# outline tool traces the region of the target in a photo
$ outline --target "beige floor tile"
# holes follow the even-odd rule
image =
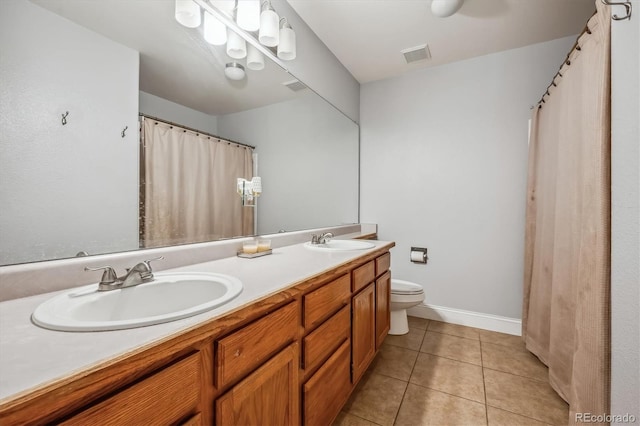
[[[484,367],[547,382],[548,380],[548,369],[538,358],[525,349],[512,346],[506,346],[488,343],[481,343],[482,355],[482,363]]]
[[[533,419],[488,406],[487,408],[488,424],[490,426],[548,426],[547,424]]]
[[[420,318],[418,317],[408,316],[408,324],[410,328],[425,330],[427,329],[429,323],[429,319]]]
[[[368,372],[361,380],[351,397],[343,409],[345,412],[378,424],[384,426],[389,425],[393,425],[394,420],[400,406],[407,383],[390,377]]]
[[[472,339],[479,340],[479,330],[474,328],[432,320],[429,323],[427,330],[430,331],[442,333]]]
[[[485,384],[487,405],[502,409],[551,424],[567,424],[569,415],[568,406],[555,392],[548,383],[547,383],[489,369],[484,369]]]
[[[395,423],[399,426],[436,425],[440,426],[449,425],[486,425],[485,405],[412,384],[409,384]]]
[[[483,375],[482,367],[462,362],[423,353],[418,356],[413,372],[409,381],[412,383],[457,396],[473,400],[485,404]]]
[[[524,348],[525,346],[521,336],[518,336],[502,333],[486,330],[479,330],[480,341],[495,344]]]
[[[410,328],[408,333],[404,335],[388,335],[384,341],[385,344],[401,347],[417,351],[419,350],[426,331],[414,328]]]
[[[475,340],[465,338],[436,332],[427,331],[422,345],[419,351],[474,364],[481,365],[481,359],[480,342]]]
[[[342,411],[338,416],[332,426],[377,426],[377,424],[361,418]]]
[[[404,381],[408,381],[409,379],[418,355],[417,351],[390,345],[382,345],[381,349],[372,363],[368,370],[378,374],[389,376]]]

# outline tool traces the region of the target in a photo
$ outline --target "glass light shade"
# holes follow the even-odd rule
[[[224,13],[229,16],[233,16],[233,11],[235,7],[235,0],[210,0],[211,5],[218,9],[220,11]]]
[[[464,0],[432,0],[431,10],[434,15],[438,17],[448,17],[452,15],[458,11],[461,7]]]
[[[175,19],[182,25],[189,28],[197,28],[201,23],[201,18],[200,9],[199,5],[191,0],[175,0]]]
[[[277,48],[277,57],[283,60],[292,60],[296,58],[296,38],[295,33],[292,28],[291,28],[286,25],[280,29],[280,41]]]
[[[260,24],[260,0],[238,0],[236,22],[241,28],[247,31],[258,31]]]
[[[242,80],[245,76],[245,72],[244,67],[240,64],[234,62],[226,64],[224,72],[226,77],[232,80]]]
[[[217,46],[224,45],[227,41],[227,29],[225,24],[224,24],[215,17],[208,12],[205,11],[204,16],[204,39],[209,43]]]
[[[275,11],[271,9],[264,9],[261,14],[260,19],[259,40],[262,45],[270,47],[276,47],[279,43],[279,17]]]
[[[258,71],[264,69],[265,65],[264,58],[263,54],[254,46],[248,43],[247,48],[247,67],[252,70]]]
[[[227,55],[234,59],[241,59],[247,56],[247,50],[246,41],[236,33],[230,29],[227,29]]]

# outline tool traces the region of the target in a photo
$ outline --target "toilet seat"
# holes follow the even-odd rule
[[[422,286],[408,281],[392,279],[391,284],[391,293],[399,295],[413,295],[420,294],[424,293]]]

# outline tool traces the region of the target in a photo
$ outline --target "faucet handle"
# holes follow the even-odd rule
[[[106,266],[102,267],[85,267],[84,270],[87,271],[95,271],[104,270],[100,283],[101,284],[111,284],[115,283],[118,279],[117,275],[114,269],[110,266]]]
[[[146,260],[141,263],[143,263],[145,264],[147,268],[149,273],[153,272],[152,271],[152,269],[150,265],[150,262],[154,261],[163,260],[164,258],[164,256],[160,256],[158,257]]]

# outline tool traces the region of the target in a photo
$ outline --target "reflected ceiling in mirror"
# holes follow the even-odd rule
[[[256,174],[263,178],[263,193],[256,209],[257,234],[263,234],[358,222],[358,126],[268,58],[262,71],[247,70],[246,78],[235,82],[224,77],[224,66],[231,61],[223,49],[204,42],[201,29],[185,29],[174,20],[174,1],[156,0],[103,0],[98,2],[79,0],[3,0],[0,28],[0,49],[4,53],[0,75],[4,85],[0,107],[0,235],[0,265],[73,257],[80,252],[99,254],[139,249],[139,173],[140,153],[138,112],[255,146]],[[301,90],[293,90],[284,84],[292,82]]]

